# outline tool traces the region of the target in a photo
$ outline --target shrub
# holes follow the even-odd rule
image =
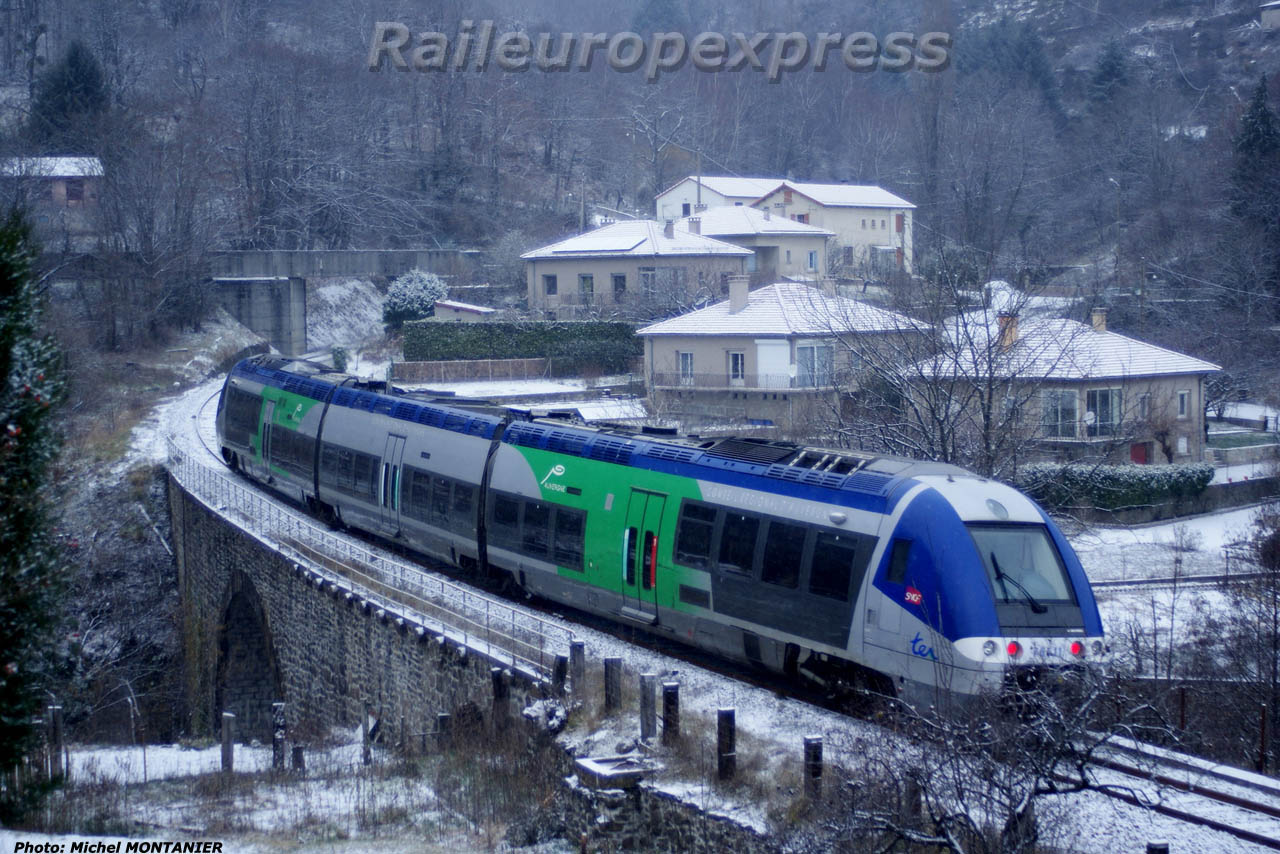
[[[630,361],[643,353],[641,340],[634,335],[634,325],[621,322],[493,322],[462,324],[412,323],[405,325],[404,356],[406,361],[428,361],[470,359],[548,358],[554,361],[557,373],[578,372],[594,369],[605,373],[620,372],[628,369]]]
[[[1018,475],[1017,486],[1050,509],[1089,506],[1105,510],[1118,510],[1154,504],[1199,495],[1213,479],[1214,467],[1206,463],[1143,466],[1137,465],[1097,465],[1046,463],[1025,465]]]
[[[415,269],[400,276],[392,282],[383,306],[383,322],[396,328],[406,321],[425,318],[433,315],[435,302],[447,295],[447,287],[443,279],[438,275]]]
[[[348,363],[349,357],[348,351],[344,347],[334,346],[331,351],[331,359],[334,370],[341,373],[346,371]]]

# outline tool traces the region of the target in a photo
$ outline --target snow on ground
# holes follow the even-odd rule
[[[368,279],[351,278],[309,280],[307,298],[307,340],[309,349],[328,352],[334,345],[353,350],[383,335],[382,313],[384,294]]]

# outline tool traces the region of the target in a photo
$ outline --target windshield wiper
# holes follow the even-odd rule
[[[1034,613],[1042,614],[1047,612],[1047,607],[1036,600],[1020,582],[1002,572],[994,551],[991,554],[992,564],[996,577],[1004,590],[1005,600],[1009,602],[1009,597],[1007,592],[1006,581],[1014,585],[1023,595]]]

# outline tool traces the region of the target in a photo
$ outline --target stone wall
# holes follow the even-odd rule
[[[285,701],[290,731],[318,733],[332,726],[355,726],[366,702],[377,717],[397,727],[402,716],[411,734],[432,730],[438,712],[453,714],[466,705],[477,706],[488,717],[493,707],[492,661],[429,632],[419,635],[410,623],[401,621],[330,584],[322,591],[312,577],[258,539],[235,528],[190,495],[171,477],[169,499],[178,575],[187,690],[194,732],[211,733],[223,710],[238,713],[237,733],[245,739],[269,737],[270,702]],[[540,689],[516,676],[511,679],[506,714],[523,706],[526,695]]]

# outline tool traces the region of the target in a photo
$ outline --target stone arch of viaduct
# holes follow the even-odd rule
[[[212,732],[223,710],[237,714],[237,738],[270,741],[271,703],[285,701],[289,730],[304,737],[333,727],[358,725],[364,707],[394,728],[403,720],[410,734],[431,731],[437,715],[477,707],[490,713],[493,695],[492,662],[451,642],[441,643],[429,632],[424,637],[352,599],[318,587],[310,575],[284,556],[208,508],[169,477],[169,500],[178,577],[186,688],[194,732]],[[515,684],[507,702],[518,703],[536,686]]]

